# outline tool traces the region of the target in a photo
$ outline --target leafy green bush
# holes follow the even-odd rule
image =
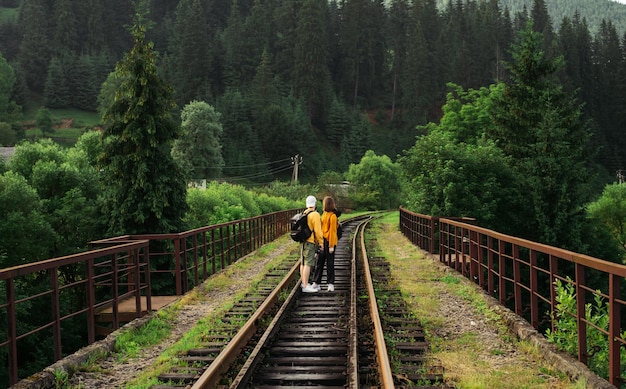
[[[264,193],[270,196],[277,196],[298,202],[297,206],[304,207],[306,197],[309,195],[317,195],[318,191],[318,188],[312,185],[289,182],[274,181],[267,186],[253,189],[255,193]]]
[[[549,342],[553,343],[560,349],[574,356],[578,355],[578,330],[576,316],[576,295],[573,283],[568,276],[568,282],[564,284],[558,279],[554,282],[556,293],[557,306],[555,312],[551,315],[555,323],[554,333],[549,328],[546,332],[546,337]],[[595,294],[593,303],[585,303],[585,319],[595,326],[587,325],[587,347],[589,355],[588,362],[588,367],[601,377],[608,378],[609,346],[607,336],[597,328],[608,331],[609,322],[608,305],[600,294]],[[626,359],[621,353],[622,376],[624,376]],[[622,333],[621,337],[625,339],[626,333]]]
[[[189,209],[184,221],[188,229],[196,228],[256,216],[267,213],[298,207],[299,203],[280,197],[271,196],[265,193],[257,194],[247,190],[241,186],[224,183],[210,182],[205,189],[192,188],[188,190],[187,199]]]

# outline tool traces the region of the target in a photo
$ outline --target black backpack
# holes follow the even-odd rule
[[[297,242],[305,242],[309,238],[312,233],[308,225],[307,216],[309,212],[305,212],[294,215],[290,220],[291,228],[290,235],[292,239]]]
[[[343,233],[342,225],[338,222],[337,231],[337,235],[339,241],[342,237]],[[337,217],[341,216],[342,212],[340,210],[336,209],[335,208],[334,212]]]

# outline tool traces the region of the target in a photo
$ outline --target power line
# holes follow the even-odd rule
[[[292,158],[288,158],[284,159],[275,161],[265,162],[257,164],[244,165],[228,166],[219,167],[219,166],[212,167],[208,167],[206,168],[215,169],[236,169],[247,168],[265,166],[272,164],[281,163],[281,162],[290,161],[291,159]]]
[[[274,168],[264,171],[252,173],[245,175],[230,177],[224,178],[225,180],[234,181],[244,180],[262,177],[269,175],[274,174],[292,169],[291,165],[282,165],[284,166]]]

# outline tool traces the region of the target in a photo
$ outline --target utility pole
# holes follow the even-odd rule
[[[301,156],[298,154],[297,154],[293,157],[291,157],[292,163],[293,166],[294,164],[294,168],[292,176],[292,181],[297,182],[298,180],[298,167],[302,162],[302,156]]]

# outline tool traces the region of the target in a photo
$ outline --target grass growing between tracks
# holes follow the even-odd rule
[[[287,236],[269,244],[211,276],[208,280],[172,304],[162,309],[143,325],[129,330],[122,330],[116,339],[116,350],[114,356],[118,362],[128,361],[146,358],[145,350],[164,342],[171,336],[174,329],[177,316],[185,314],[185,306],[202,302],[211,302],[210,296],[220,295],[219,302],[214,309],[210,309],[208,314],[175,342],[160,352],[152,365],[142,368],[140,373],[130,382],[125,385],[125,389],[143,389],[158,384],[156,377],[162,373],[168,372],[172,367],[179,366],[179,357],[191,349],[201,347],[205,340],[204,334],[215,334],[226,333],[226,324],[221,321],[227,311],[231,308],[249,292],[254,291],[267,273],[281,264],[296,257],[294,250],[283,250],[281,254],[276,255],[282,246],[287,246]],[[91,366],[82,366],[81,371],[94,371],[94,367],[108,356],[104,355],[90,362]],[[243,281],[239,275],[244,273],[255,274]],[[264,263],[263,268],[253,273],[260,263]],[[59,387],[76,389],[81,388],[64,385]],[[242,318],[242,326],[248,320]]]
[[[554,369],[529,342],[520,341],[508,331],[504,318],[490,308],[485,295],[469,281],[421,251],[402,235],[398,227],[398,212],[393,212],[373,222],[371,232],[377,239],[376,255],[385,257],[391,266],[391,271],[411,312],[420,320],[431,346],[431,356],[445,368],[446,379],[459,388],[477,389],[532,388],[586,388],[585,382],[572,382],[563,374]],[[450,310],[449,305],[462,305],[466,310],[464,314],[462,309]],[[476,323],[470,317],[480,318],[481,322]],[[491,335],[484,329],[489,326]]]
[[[259,272],[247,288],[241,289],[235,293],[230,293],[217,309],[208,316],[199,321],[191,330],[187,332],[174,344],[162,352],[153,365],[145,370],[131,382],[126,385],[126,389],[143,389],[158,384],[156,376],[166,372],[179,365],[178,358],[192,348],[200,348],[205,341],[205,334],[219,334],[222,328],[225,334],[227,324],[223,323],[222,319],[227,311],[249,292],[255,290],[257,285],[264,277],[267,272],[288,258],[294,258],[293,252],[285,252],[284,254],[271,259],[265,266],[263,271]],[[268,258],[276,248],[276,242],[264,246],[245,258],[232,264],[219,273],[214,275],[202,285],[199,291],[194,290],[191,294],[202,297],[203,293],[209,290],[216,290],[229,291],[237,281],[237,273],[246,271],[254,267],[258,262]],[[242,326],[247,319],[242,319]]]

